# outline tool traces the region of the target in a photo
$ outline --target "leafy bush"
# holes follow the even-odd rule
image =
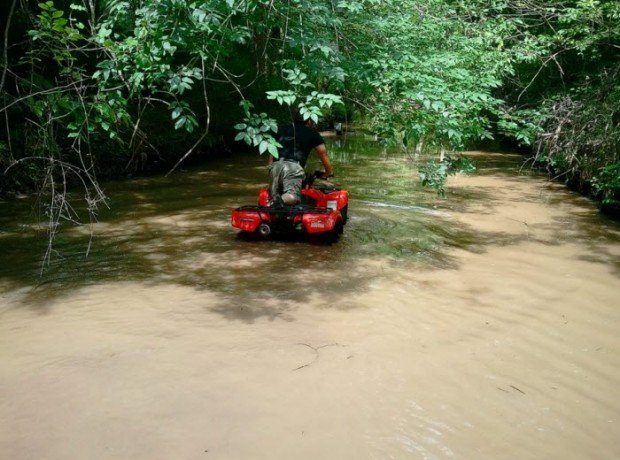
[[[432,187],[442,197],[446,197],[445,186],[448,176],[460,173],[468,174],[474,172],[476,168],[469,158],[460,155],[454,156],[446,155],[444,159],[438,162],[432,161],[428,162],[420,168],[419,175],[422,185]]]

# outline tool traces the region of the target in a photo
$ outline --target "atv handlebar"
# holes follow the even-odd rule
[[[326,173],[325,172],[320,170],[315,170],[313,174],[315,178],[326,179],[327,179],[334,176],[334,174],[326,175]]]
[[[306,188],[311,187],[316,179],[327,179],[334,176],[333,175],[333,174],[326,176],[324,171],[318,170],[315,171],[311,173],[306,173],[302,184],[302,188]]]

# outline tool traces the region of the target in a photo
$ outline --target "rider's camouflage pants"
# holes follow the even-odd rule
[[[301,197],[301,188],[304,175],[304,170],[297,162],[284,161],[280,161],[274,161],[270,169],[270,181],[269,188],[270,196],[272,197],[276,195],[290,194],[296,197],[297,202],[299,202]]]

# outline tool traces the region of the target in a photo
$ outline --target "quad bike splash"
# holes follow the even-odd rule
[[[264,238],[275,236],[298,235],[304,235],[328,242],[333,242],[337,241],[348,219],[348,192],[337,188],[329,182],[321,181],[317,183],[316,179],[322,176],[322,171],[317,171],[306,176],[302,185],[301,196],[301,203],[296,205],[275,207],[268,205],[270,198],[268,189],[264,188],[259,191],[258,200],[258,205],[252,205],[242,206],[233,210],[231,222],[232,226],[239,229],[244,233],[256,234]]]

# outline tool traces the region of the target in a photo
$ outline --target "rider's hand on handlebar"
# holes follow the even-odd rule
[[[314,176],[317,178],[324,179],[324,180],[329,178],[334,176],[332,175],[334,174],[326,175],[327,174],[323,171],[318,170],[314,172]]]

